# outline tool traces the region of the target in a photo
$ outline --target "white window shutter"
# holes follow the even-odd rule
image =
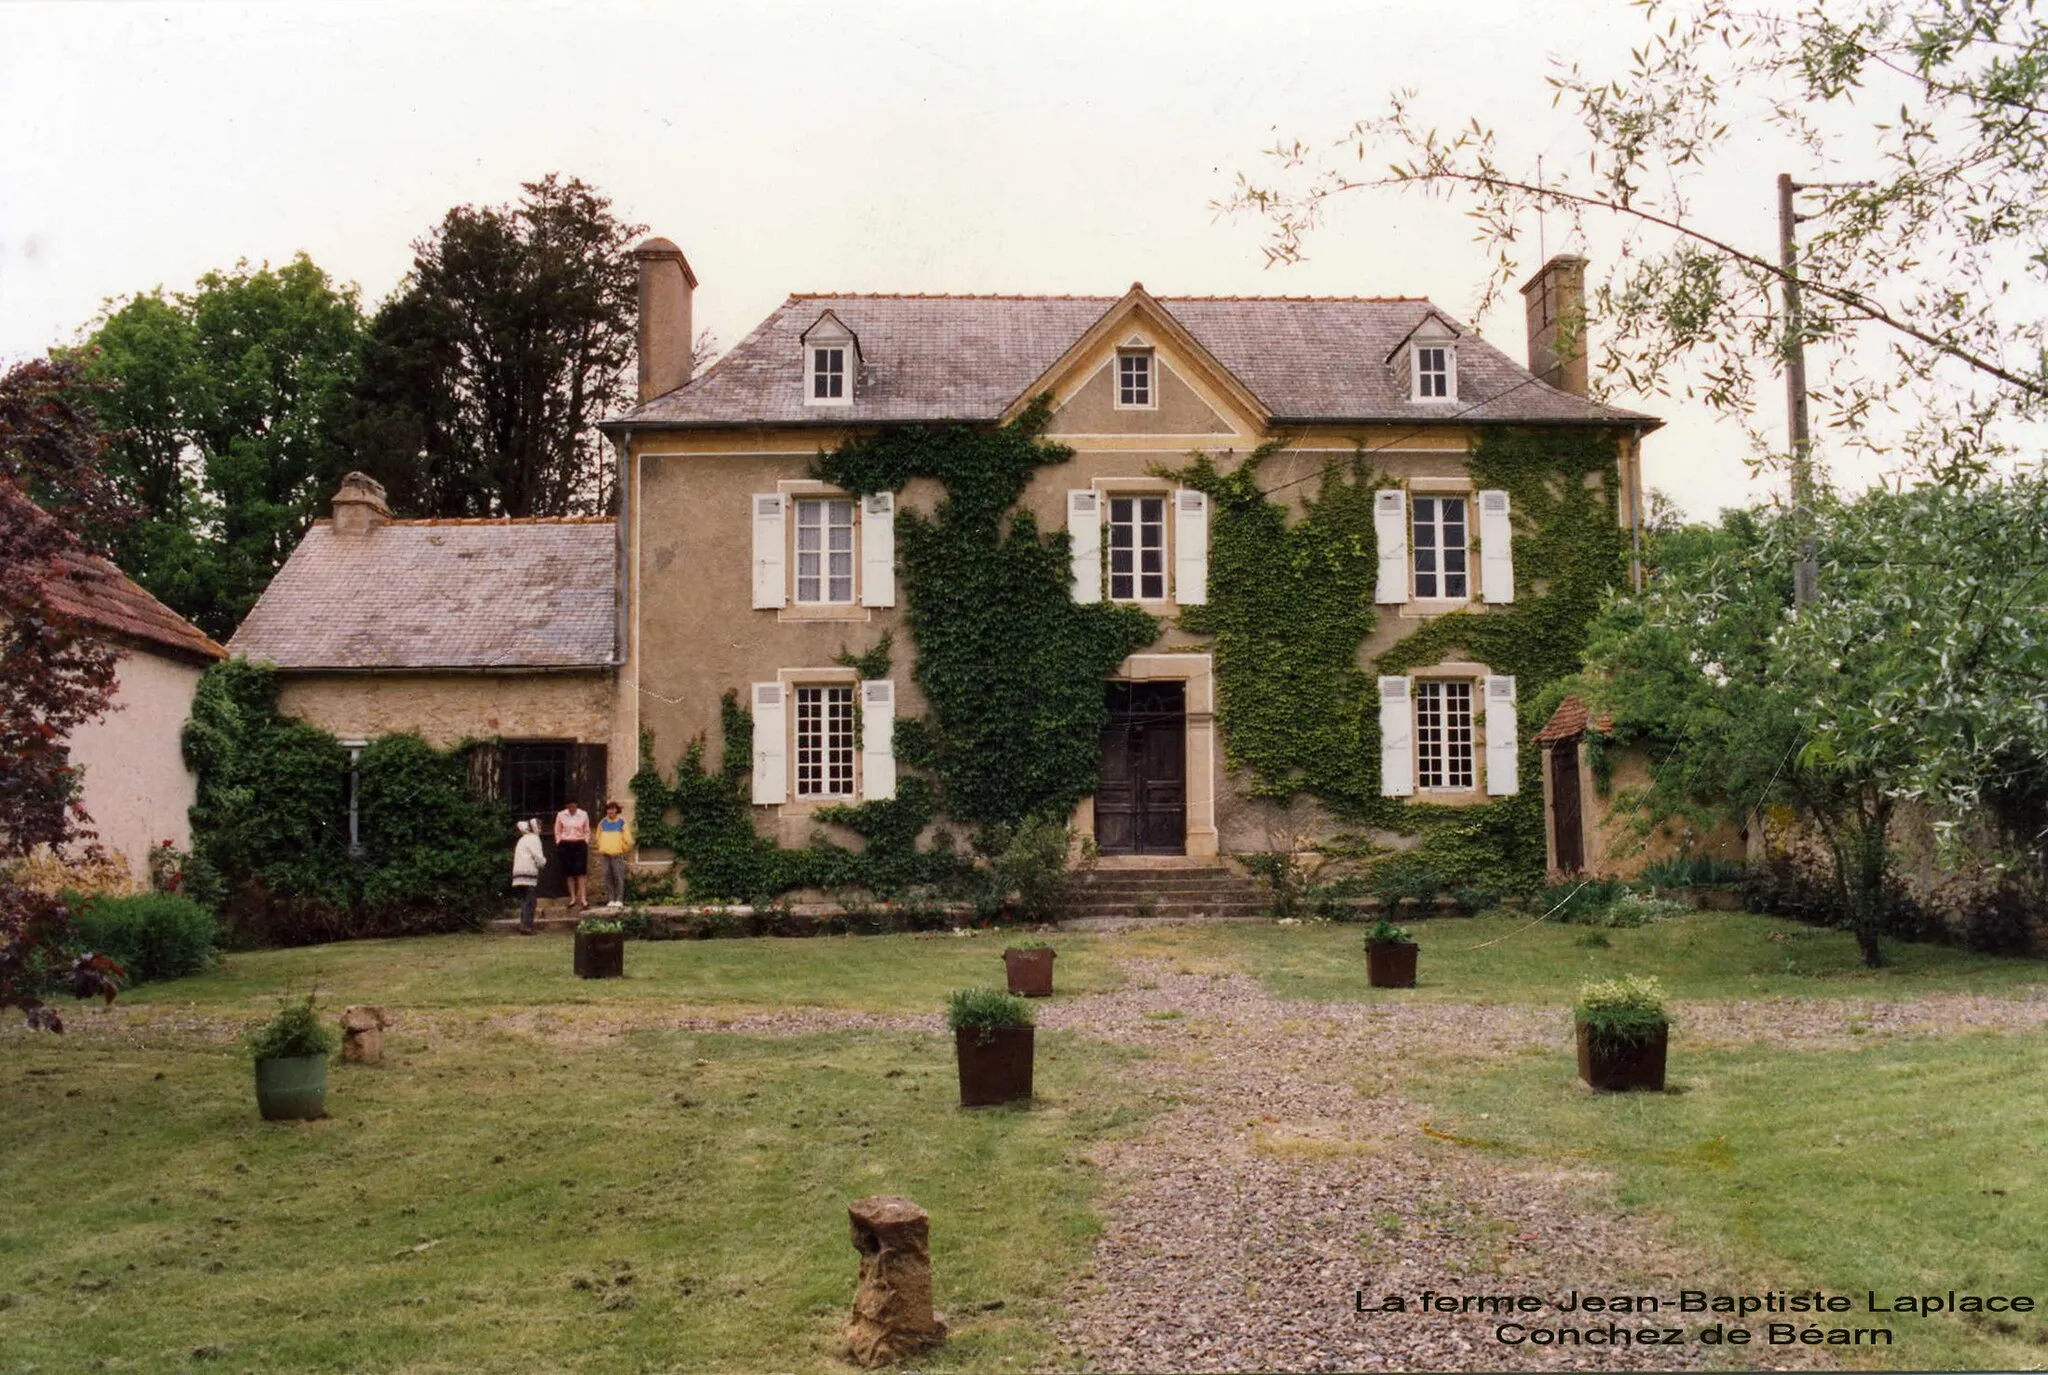
[[[1207,602],[1209,503],[1208,494],[1198,491],[1181,490],[1175,496],[1175,599],[1179,605],[1199,605]]]
[[[1518,744],[1516,706],[1516,679],[1511,676],[1489,676],[1485,679],[1486,791],[1489,795],[1512,795],[1518,792]]]
[[[887,608],[895,606],[894,549],[894,500],[892,492],[877,492],[863,498],[861,519],[862,569],[861,604],[867,607]]]
[[[897,791],[896,765],[893,753],[893,733],[895,712],[893,680],[869,680],[859,685],[862,717],[862,800],[869,801],[894,799]]]
[[[753,744],[752,802],[757,805],[779,804],[786,801],[788,788],[787,769],[785,689],[779,681],[752,684]]]
[[[784,498],[778,494],[756,494],[751,497],[753,570],[752,603],[756,609],[782,608],[786,605],[787,583],[785,569]]]
[[[1491,490],[1479,492],[1482,590],[1484,602],[1502,604],[1514,602],[1514,579],[1512,557],[1512,531],[1509,494],[1504,491]]]
[[[1374,507],[1375,534],[1378,552],[1378,568],[1375,601],[1380,604],[1406,603],[1409,599],[1408,520],[1406,493],[1400,489],[1385,489],[1376,493]]]
[[[1069,490],[1067,500],[1068,526],[1071,542],[1072,593],[1076,603],[1092,603],[1101,600],[1101,522],[1099,498],[1093,490]]]
[[[1379,677],[1382,794],[1388,796],[1412,796],[1414,792],[1413,718],[1411,680],[1405,677]]]

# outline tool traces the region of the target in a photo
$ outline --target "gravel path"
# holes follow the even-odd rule
[[[1558,1008],[1438,1003],[1314,1005],[1276,1002],[1247,977],[1176,973],[1157,963],[1130,966],[1124,991],[1050,1004],[1040,1024],[1155,1050],[1131,1071],[1174,1104],[1143,1137],[1096,1152],[1111,1177],[1113,1196],[1091,1274],[1071,1299],[1066,1337],[1096,1369],[1146,1371],[1596,1368],[1694,1369],[1728,1361],[1701,1347],[1505,1346],[1495,1339],[1498,1315],[1357,1312],[1356,1294],[1375,1307],[1388,1295],[1461,1295],[1673,1294],[1681,1287],[1716,1287],[1714,1267],[1673,1251],[1648,1224],[1587,1207],[1603,1177],[1546,1166],[1527,1168],[1428,1135],[1424,1111],[1386,1083],[1359,1087],[1371,1066],[1418,1053],[1476,1059],[1564,1040]],[[1937,994],[1909,1002],[1793,999],[1682,1005],[1675,1011],[1683,1045],[1764,1040],[1819,1048],[1869,1042],[1869,1037],[2048,1027],[2048,994],[2008,998]],[[1516,1319],[1531,1326],[1606,1326],[1607,1318],[1547,1310]],[[1828,1364],[1823,1354],[1794,1349],[1751,1356],[1786,1366]],[[1649,1325],[1693,1325],[1669,1313]]]

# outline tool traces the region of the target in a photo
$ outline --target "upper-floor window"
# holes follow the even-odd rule
[[[1151,408],[1154,404],[1153,354],[1148,350],[1124,350],[1117,354],[1117,407],[1122,408]]]
[[[855,525],[855,503],[850,498],[795,499],[795,600],[800,604],[852,604],[855,594],[854,533]]]
[[[811,362],[809,401],[816,403],[844,402],[850,399],[847,387],[847,350],[844,345],[816,345],[809,350]]]
[[[1418,343],[1412,349],[1413,366],[1414,398],[1418,400],[1448,400],[1455,396],[1453,350],[1448,344]]]
[[[1424,679],[1414,682],[1415,744],[1415,783],[1420,790],[1469,791],[1474,787],[1473,685],[1470,681]]]
[[[1109,596],[1113,601],[1164,601],[1166,594],[1166,494],[1153,495],[1111,496],[1108,502],[1109,562]]]
[[[1468,504],[1465,497],[1415,495],[1412,502],[1413,524],[1411,545],[1413,561],[1414,597],[1421,599],[1465,599],[1470,597],[1469,563]]]

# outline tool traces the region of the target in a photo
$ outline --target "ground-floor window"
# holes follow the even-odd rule
[[[1416,786],[1423,789],[1468,790],[1474,786],[1473,684],[1465,681],[1424,679],[1415,682],[1416,762]]]
[[[348,763],[347,778],[347,810],[346,817],[348,849],[351,854],[358,854],[362,851],[361,830],[361,782],[360,755],[368,742],[357,740],[339,742],[346,751]]]
[[[800,686],[795,689],[796,794],[800,797],[851,797],[854,793],[855,714],[853,686]]]
[[[550,836],[553,816],[565,806],[569,796],[573,745],[568,742],[508,742],[503,748],[501,794],[515,818],[540,819]]]

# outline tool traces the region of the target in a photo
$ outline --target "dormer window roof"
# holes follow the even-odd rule
[[[1387,362],[1407,375],[1409,399],[1418,402],[1454,402],[1458,397],[1456,349],[1459,335],[1455,327],[1434,312],[1429,312],[1403,339],[1388,356]]]
[[[806,406],[851,405],[858,381],[860,356],[858,336],[833,312],[827,309],[802,335],[804,396]]]

